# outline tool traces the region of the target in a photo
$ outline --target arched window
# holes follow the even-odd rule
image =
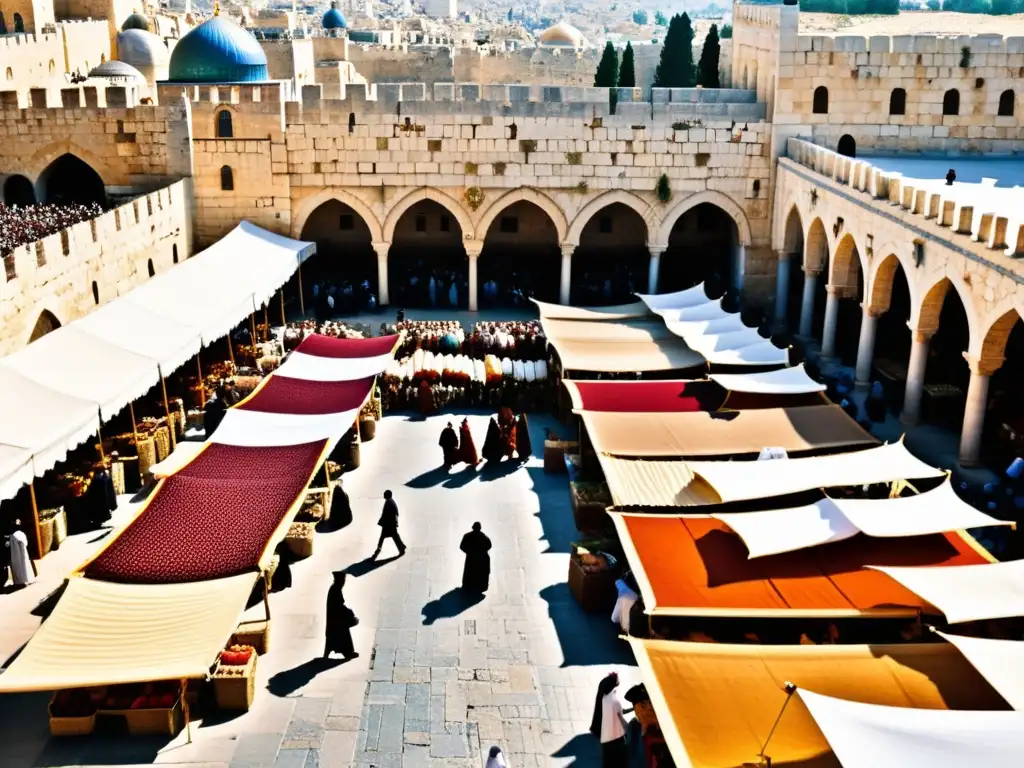
[[[56,68],[55,63],[55,61],[51,59],[48,65],[49,73],[52,74],[54,73]]]
[[[100,59],[100,63],[102,64],[106,62],[105,54],[101,53]]]
[[[813,96],[813,105],[812,110],[814,114],[828,114],[828,89],[824,86],[820,86],[815,89]]]
[[[906,111],[906,91],[902,88],[896,88],[891,91],[889,110],[889,115],[905,115]]]
[[[14,33],[16,34],[25,32],[25,29],[23,19],[20,13],[15,13],[13,17],[14,23]]]
[[[840,139],[837,146],[837,151],[840,155],[852,158],[856,158],[856,141],[850,134],[844,134]]]
[[[99,299],[99,292],[98,283],[95,281],[93,281],[91,287],[92,292],[95,304],[98,305],[100,300]]]
[[[233,138],[233,131],[232,114],[227,110],[220,110],[217,115],[216,138]]]
[[[959,114],[960,102],[960,95],[958,89],[951,89],[945,92],[943,100],[943,110],[942,114],[945,116],[953,116]]]
[[[221,187],[222,191],[233,191],[234,187],[233,180],[233,174],[232,169],[228,166],[223,166],[220,171],[221,181]]]
[[[7,81],[12,81],[14,78],[13,74],[13,70],[10,66],[6,68],[5,76]]]
[[[356,118],[354,113],[350,112],[348,120],[348,131],[350,134],[354,132],[354,130],[356,123]]]
[[[178,253],[177,245],[173,243],[172,250],[172,263],[177,264],[179,260]]]
[[[997,116],[1013,116],[1015,111],[1015,95],[1013,90],[1006,90],[1000,96]]]
[[[152,259],[148,259],[148,271],[149,277],[155,276],[155,268]]]

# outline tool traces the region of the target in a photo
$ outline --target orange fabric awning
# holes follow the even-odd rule
[[[919,610],[938,613],[932,606],[890,578],[864,566],[877,564],[930,566],[979,564],[989,561],[958,533],[891,539],[873,539],[862,535],[809,549],[750,560],[744,543],[723,523],[709,517],[615,514],[614,518],[627,556],[642,590],[647,611],[655,615],[821,617],[915,614]]]

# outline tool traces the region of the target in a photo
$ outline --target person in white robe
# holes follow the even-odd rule
[[[34,582],[36,577],[35,570],[28,552],[28,539],[26,535],[21,529],[21,520],[15,522],[16,530],[8,538],[7,545],[10,549],[10,559],[13,583],[17,586],[25,586]]]

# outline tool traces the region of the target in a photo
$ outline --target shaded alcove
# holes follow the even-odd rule
[[[864,293],[864,278],[857,246],[851,235],[847,235],[840,240],[833,258],[830,275],[838,302],[835,348],[835,355],[846,365],[855,365],[859,344],[859,339],[863,309],[862,305]]]
[[[510,205],[498,214],[488,228],[478,266],[478,294],[480,306],[511,306],[520,305],[531,296],[543,301],[558,302],[561,260],[557,229],[550,217],[542,208],[528,201],[519,201]]]
[[[29,338],[29,343],[33,342],[62,326],[59,319],[48,310],[43,310],[40,314],[34,326]]]
[[[468,258],[462,242],[462,231],[457,217],[438,202],[422,199],[402,214],[396,225],[388,259],[388,268],[391,303],[404,307],[454,307],[465,308],[468,304]]]
[[[579,245],[573,253],[570,302],[579,305],[603,305],[623,303],[634,300],[634,292],[647,290],[650,255],[647,246],[647,225],[636,211],[623,203],[613,203],[597,211],[582,228]]]
[[[37,183],[38,199],[45,203],[58,203],[62,204],[77,203],[82,204],[95,203],[106,205],[106,195],[103,180],[93,168],[79,158],[71,154],[64,154],[52,162],[41,174]]]
[[[970,331],[966,312],[959,294],[946,278],[929,291],[922,303],[927,307],[933,307],[937,301],[941,302],[941,310],[938,314],[938,327],[931,340],[925,378],[925,391],[922,407],[922,415],[926,420],[956,431],[961,429],[970,375],[970,370],[962,354],[968,350],[970,341]],[[935,310],[922,309],[922,314]]]
[[[738,246],[738,229],[732,217],[721,208],[711,203],[703,203],[684,212],[675,222],[669,236],[668,248],[661,258],[658,286],[659,292],[670,292],[688,288],[703,282],[707,283],[706,290],[709,296],[720,296],[732,285],[736,274]]]
[[[3,202],[7,205],[28,206],[36,203],[35,191],[31,182],[27,177],[19,174],[14,174],[6,178],[3,185]]]
[[[1004,363],[992,376],[990,381],[988,410],[982,447],[985,459],[991,463],[995,469],[1005,469],[1013,459],[1024,454],[1024,408],[1020,395],[1024,390],[1024,323],[1014,310],[1002,319],[996,326],[1012,324],[1003,351]],[[997,326],[990,331],[990,338],[1000,331]],[[1015,510],[1013,514],[1019,514],[1019,510]]]
[[[795,205],[787,216],[784,240],[785,253],[789,254],[789,262],[788,283],[780,288],[786,291],[786,315],[784,319],[788,331],[795,334],[798,329],[801,312],[804,280],[804,274],[803,270],[805,245],[803,225]]]
[[[312,301],[311,307],[321,315],[327,314],[327,293],[332,285],[335,290],[335,314],[357,313],[367,307],[370,293],[377,295],[377,262],[368,225],[352,207],[337,200],[329,200],[317,207],[306,220],[299,239],[316,242],[317,253],[303,264],[303,280],[307,301]],[[313,299],[313,286],[321,283],[316,299]]]

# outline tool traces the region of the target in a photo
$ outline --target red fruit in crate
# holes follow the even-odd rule
[[[140,696],[132,702],[130,708],[134,710],[138,709],[145,708],[146,704],[146,697]]]
[[[161,707],[162,701],[162,696],[158,694],[154,694],[147,697],[146,704],[146,708],[157,708]]]
[[[159,705],[161,708],[168,709],[172,708],[175,704],[176,698],[175,694],[171,693],[167,693],[162,696],[159,701]]]

